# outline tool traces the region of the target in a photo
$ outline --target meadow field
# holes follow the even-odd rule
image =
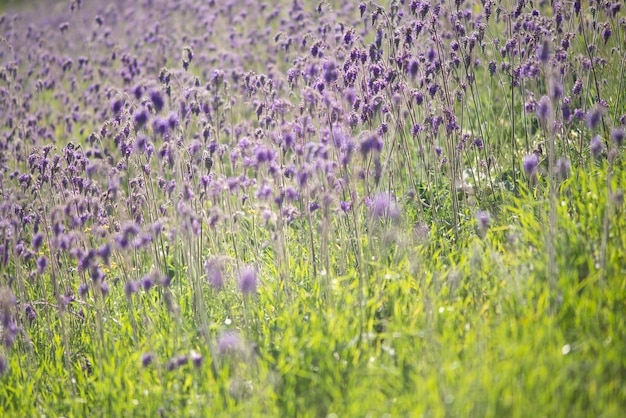
[[[399,0],[383,1],[234,0],[42,1],[0,3],[0,417],[626,417],[626,159],[626,5],[620,0]]]

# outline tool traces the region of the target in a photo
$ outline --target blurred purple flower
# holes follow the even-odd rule
[[[240,290],[245,296],[250,295],[256,292],[257,284],[257,273],[255,268],[251,266],[245,266],[241,271],[239,281],[239,286]]]
[[[32,246],[34,251],[38,251],[40,248],[43,242],[43,234],[39,233],[36,233],[33,237],[32,242]]]
[[[557,160],[555,169],[558,176],[563,180],[568,178],[570,174],[570,168],[571,168],[569,159],[566,157],[562,157]]]
[[[596,135],[591,139],[590,144],[590,151],[593,157],[598,159],[601,155],[604,149],[604,144],[601,138],[597,135]]]
[[[129,297],[134,294],[138,292],[140,286],[139,282],[135,280],[131,280],[125,284],[124,289],[126,297]]]
[[[542,96],[537,105],[536,112],[538,118],[541,123],[545,125],[548,121],[552,114],[552,105],[550,99],[546,96]]]
[[[598,126],[601,121],[603,113],[603,107],[597,103],[593,108],[588,111],[587,116],[587,127],[591,130],[595,130]]]
[[[201,354],[194,351],[193,350],[190,354],[191,360],[194,367],[195,368],[197,369],[198,368],[202,365],[203,361],[203,357]]]
[[[143,367],[146,367],[150,365],[153,361],[155,357],[155,356],[153,353],[149,352],[148,353],[144,353],[141,358],[141,362]]]
[[[37,271],[39,275],[43,274],[48,265],[48,259],[44,256],[40,256],[37,261]]]
[[[535,177],[538,169],[539,161],[537,154],[529,154],[524,157],[522,163],[524,171],[527,177],[531,178]]]
[[[157,90],[151,90],[149,95],[155,109],[157,113],[161,111],[163,109],[165,102],[161,93]]]
[[[145,126],[148,121],[149,117],[149,113],[147,109],[145,108],[141,108],[141,109],[134,112],[133,118],[135,126],[136,129],[140,129],[144,126]]]
[[[221,334],[217,339],[218,353],[223,356],[230,353],[234,352],[239,349],[241,340],[239,334],[232,331],[228,331]]]
[[[626,135],[625,131],[623,127],[613,127],[611,130],[611,137],[612,141],[616,144],[617,147],[620,147],[623,143],[626,136]]]
[[[548,38],[544,39],[540,48],[539,49],[538,53],[538,57],[541,62],[545,64],[548,62],[551,53],[550,44]]]
[[[370,212],[373,218],[379,219],[384,218],[388,218],[394,220],[398,220],[401,214],[400,209],[395,199],[388,193],[378,193],[371,198],[370,208]]]
[[[224,288],[224,280],[222,272],[222,261],[216,257],[212,257],[207,259],[205,263],[206,278],[209,283],[213,288],[220,289]]]
[[[482,234],[486,233],[487,229],[490,227],[491,221],[491,217],[489,213],[490,212],[480,210],[476,212],[476,219],[478,223],[479,228]]]

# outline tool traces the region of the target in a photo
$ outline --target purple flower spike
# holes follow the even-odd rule
[[[33,237],[32,242],[32,246],[34,251],[38,251],[40,248],[43,242],[43,235],[40,233],[36,233]]]
[[[190,354],[193,366],[197,369],[198,368],[202,365],[203,361],[203,357],[201,354],[194,351],[193,350]]]
[[[375,218],[379,219],[384,218],[389,218],[393,220],[396,220],[400,218],[400,209],[395,199],[388,193],[379,193],[372,198],[370,209],[371,215]]]
[[[139,289],[140,285],[139,281],[133,280],[126,283],[125,286],[124,290],[127,297],[129,297],[133,294],[137,293]]]
[[[556,172],[558,176],[562,179],[567,179],[569,176],[571,167],[569,159],[566,158],[566,157],[562,157],[557,160],[556,165]]]
[[[587,115],[587,125],[590,130],[595,130],[598,126],[600,123],[602,119],[603,110],[601,106],[600,105],[596,105],[590,110],[589,111]]]
[[[224,286],[224,279],[222,274],[222,270],[221,261],[215,257],[212,257],[205,262],[206,276],[207,280],[212,287],[216,289],[222,289]]]
[[[478,211],[475,216],[478,223],[479,228],[482,234],[483,233],[484,234],[490,226],[491,222],[491,218],[489,212],[485,211]]]
[[[134,121],[136,129],[140,129],[144,126],[145,126],[148,121],[149,117],[149,113],[148,113],[147,109],[143,108],[140,110],[135,112],[133,116]]]
[[[239,287],[242,293],[246,296],[255,293],[257,286],[257,273],[255,269],[251,266],[247,266],[242,269],[239,280]]]
[[[143,367],[146,367],[150,365],[153,361],[155,357],[155,355],[154,354],[149,352],[150,353],[144,353],[141,358],[141,362]]]
[[[591,139],[590,144],[590,151],[593,157],[598,159],[601,155],[604,149],[604,144],[600,137],[597,135]]]
[[[548,39],[544,39],[541,48],[539,49],[538,56],[539,60],[543,63],[547,63],[550,57],[551,52],[550,47],[550,43]]]
[[[549,98],[547,96],[543,96],[539,101],[537,105],[536,111],[538,119],[540,120],[542,124],[546,124],[548,120],[552,113],[552,105]]]
[[[38,258],[37,263],[37,271],[41,276],[46,269],[48,265],[48,259],[44,256],[42,256]]]
[[[539,160],[536,154],[531,154],[524,157],[523,162],[523,168],[525,173],[527,177],[532,178],[536,176],[539,162]]]
[[[219,354],[222,356],[237,350],[240,344],[240,337],[238,333],[234,332],[225,332],[220,335],[217,340],[218,350]]]
[[[620,147],[623,143],[626,136],[625,130],[621,127],[617,128],[613,127],[611,131],[611,137],[612,141],[616,144],[617,147]]]
[[[156,90],[152,90],[150,93],[150,98],[152,102],[157,113],[161,111],[163,108],[165,103],[163,97],[160,92]]]

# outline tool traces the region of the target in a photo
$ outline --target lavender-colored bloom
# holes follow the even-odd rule
[[[34,251],[38,251],[40,248],[43,242],[43,234],[39,233],[36,233],[33,237],[32,242],[32,246]]]
[[[476,211],[476,220],[477,220],[480,231],[484,234],[490,226],[491,222],[491,217],[488,211]]]
[[[141,358],[141,362],[143,367],[146,367],[150,365],[153,361],[155,357],[155,356],[153,353],[149,352],[148,353],[144,353]]]
[[[245,296],[250,295],[256,292],[257,284],[257,273],[255,268],[251,266],[247,266],[242,269],[240,274],[239,283],[239,287],[241,291]]]
[[[26,304],[24,310],[26,317],[31,325],[35,320],[37,315],[37,314],[35,310],[31,304]]]
[[[132,92],[134,96],[137,100],[140,100],[144,92],[144,87],[141,85],[137,85],[133,88]]]
[[[542,124],[546,124],[548,120],[552,114],[552,105],[550,100],[547,96],[543,96],[539,101],[537,105],[536,112],[538,118]]]
[[[89,288],[87,284],[85,283],[81,283],[80,287],[79,285],[78,293],[80,297],[84,299],[87,295],[89,291]]]
[[[552,101],[556,101],[560,99],[563,95],[563,86],[559,79],[558,81],[556,79],[552,81],[550,88],[550,97]]]
[[[151,275],[145,275],[141,280],[141,285],[142,287],[145,291],[149,291],[154,285],[155,284],[154,280]]]
[[[107,296],[110,290],[110,288],[108,282],[104,280],[102,280],[99,287],[101,292],[103,296]]]
[[[379,193],[374,196],[371,200],[370,211],[372,217],[377,219],[388,218],[394,220],[399,219],[400,215],[400,209],[395,199],[388,193]]]
[[[198,368],[202,365],[203,360],[203,356],[201,354],[194,351],[191,351],[190,355],[193,366],[197,369]]]
[[[118,98],[118,99],[113,100],[111,104],[111,109],[114,114],[118,114],[122,109],[124,105],[124,101],[122,99]]]
[[[587,117],[587,125],[589,129],[594,130],[596,129],[601,121],[603,112],[603,108],[598,104],[597,104],[588,112]]]
[[[419,64],[417,60],[413,60],[409,63],[408,68],[408,70],[409,74],[413,80],[416,76],[417,76],[419,68]]]
[[[218,353],[222,356],[233,352],[237,350],[240,346],[240,337],[238,333],[230,331],[231,332],[225,332],[220,335],[217,340],[218,349]]]
[[[44,256],[40,256],[37,261],[37,271],[40,276],[44,272],[48,265],[48,259]]]
[[[329,84],[337,80],[338,76],[338,73],[337,68],[335,62],[331,61],[325,61],[322,67],[323,69],[323,75],[324,81],[328,84]]]
[[[224,280],[222,272],[222,264],[221,260],[216,257],[211,258],[206,260],[205,265],[206,274],[206,278],[209,283],[213,288],[220,289],[224,288]]]
[[[590,144],[590,151],[593,157],[598,159],[601,155],[604,149],[604,144],[601,138],[597,135],[591,139]]]
[[[165,103],[162,94],[157,90],[151,90],[150,93],[150,98],[152,102],[157,113],[161,111],[163,108]]]
[[[378,153],[382,151],[383,143],[382,139],[377,135],[371,135],[361,142],[360,147],[361,154],[365,157],[371,152],[378,152]]]
[[[612,31],[609,22],[606,22],[604,25],[602,33],[602,36],[605,44],[607,43],[612,34]]]
[[[167,365],[167,369],[170,371],[174,371],[188,363],[189,359],[187,355],[179,355],[169,360]]]
[[[541,62],[545,64],[549,61],[551,51],[550,50],[550,43],[548,39],[544,39],[542,45],[539,50],[538,53],[538,57]]]
[[[431,97],[432,98],[434,98],[439,88],[439,87],[437,84],[433,83],[429,86],[428,90]]]
[[[555,169],[558,176],[562,179],[566,179],[569,177],[570,173],[570,162],[568,158],[566,157],[562,157],[557,160]]]
[[[613,127],[611,131],[611,137],[612,141],[616,144],[617,147],[620,147],[623,143],[626,135],[625,131],[623,127]]]
[[[539,162],[538,156],[535,154],[531,154],[524,157],[522,163],[524,171],[527,177],[531,178],[536,176],[538,168]]]
[[[572,94],[575,96],[579,95],[582,91],[583,86],[582,83],[582,79],[579,77],[574,83],[574,84],[572,88]]]
[[[124,290],[127,297],[129,297],[133,294],[137,293],[139,289],[140,285],[140,283],[139,282],[135,280],[131,280],[125,284]]]
[[[110,244],[106,243],[102,245],[96,250],[96,254],[102,259],[103,263],[108,265],[111,254],[111,249]]]
[[[133,118],[136,129],[140,129],[144,126],[145,126],[148,121],[149,117],[149,113],[147,109],[146,108],[142,108],[134,113]]]

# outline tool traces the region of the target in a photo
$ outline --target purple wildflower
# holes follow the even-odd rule
[[[207,280],[212,287],[218,289],[222,289],[224,286],[224,279],[222,273],[222,266],[221,260],[216,257],[212,257],[206,260],[205,264],[206,276]]]
[[[537,154],[531,154],[523,157],[523,168],[525,173],[527,177],[532,178],[536,176],[538,168],[539,160]]]
[[[133,116],[133,118],[136,129],[140,129],[148,123],[149,115],[147,109],[143,108],[142,109],[135,112]]]
[[[562,157],[557,160],[555,169],[558,176],[563,180],[568,178],[570,174],[570,163],[569,159],[565,157]]]
[[[374,196],[371,201],[370,212],[373,218],[379,219],[384,218],[388,218],[394,220],[399,219],[400,215],[400,209],[395,199],[388,193],[379,193]]]
[[[587,117],[587,127],[592,130],[595,130],[598,126],[601,121],[602,117],[603,111],[602,107],[598,104],[597,104],[588,112]]]
[[[40,233],[36,233],[33,237],[32,242],[32,246],[34,251],[38,251],[40,248],[43,242],[43,235]]]
[[[479,210],[481,211],[477,211],[475,216],[478,223],[479,228],[482,234],[486,233],[487,229],[490,227],[491,221],[491,217],[489,213],[490,212]]]
[[[538,53],[538,57],[541,62],[545,64],[549,61],[551,51],[550,50],[550,43],[548,39],[544,39],[542,45],[539,50]]]
[[[140,285],[139,281],[134,280],[128,281],[125,285],[124,289],[126,297],[129,297],[134,294],[138,292]]]
[[[613,127],[611,131],[611,137],[612,141],[616,144],[617,147],[620,147],[623,143],[626,136],[626,135],[625,131],[623,127]]]
[[[157,113],[161,111],[163,108],[165,103],[163,97],[159,91],[157,90],[153,90],[151,91],[150,92],[150,98],[152,102]]]
[[[37,271],[40,276],[44,272],[48,265],[48,259],[44,256],[40,256],[37,261]]]
[[[141,362],[143,367],[146,367],[150,365],[153,361],[155,357],[155,356],[153,353],[149,352],[148,353],[144,353],[141,358]]]
[[[218,349],[218,353],[222,356],[233,352],[239,348],[240,344],[240,338],[239,334],[235,332],[229,331],[230,332],[225,332],[220,335],[217,340]]]
[[[546,124],[549,118],[552,114],[552,105],[550,100],[547,96],[543,96],[539,101],[536,108],[536,113],[538,118],[542,124]]]
[[[242,269],[240,274],[239,283],[239,287],[241,291],[245,296],[253,294],[256,290],[257,286],[257,273],[255,268],[251,266],[247,266]]]
[[[593,157],[598,159],[601,155],[604,149],[604,144],[600,137],[597,135],[591,139],[590,144],[590,151]]]

